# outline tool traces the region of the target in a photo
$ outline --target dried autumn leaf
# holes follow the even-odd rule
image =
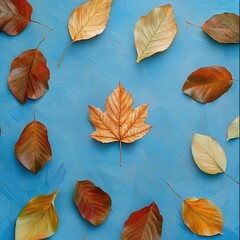
[[[182,90],[182,92],[188,95],[196,101],[202,103],[208,103],[213,101],[217,99],[225,93],[231,88],[233,81],[231,73],[225,68],[221,66],[211,66],[207,67],[199,68],[188,76],[187,80],[184,84]]]
[[[60,66],[64,56],[69,47],[76,41],[84,40],[92,38],[102,33],[105,29],[108,21],[111,8],[112,0],[89,0],[75,9],[72,13],[69,20],[68,25],[69,33],[72,40],[65,50],[58,64]]]
[[[25,51],[18,56],[18,57],[14,59],[11,65],[10,73],[8,79],[8,85],[13,94],[20,103],[24,104],[28,98],[33,99],[38,99],[42,97],[46,93],[48,89],[48,83],[50,76],[50,72],[46,64],[46,60],[44,56],[38,48],[42,42],[45,38],[38,45],[37,49],[33,49]]]
[[[239,132],[239,116],[235,118],[230,124],[228,128],[228,133],[227,140],[233,139],[235,138],[239,138],[240,133]]]
[[[225,172],[227,162],[225,153],[221,146],[211,137],[206,135],[197,134],[193,134],[192,141],[192,154],[195,162],[200,169],[204,172],[210,174],[216,174],[220,173]]]
[[[135,27],[134,33],[135,45],[138,54],[137,63],[139,63],[143,59],[149,57],[155,53],[164,51],[168,49],[176,35],[177,31],[177,25],[174,18],[173,7],[169,4],[164,6],[158,7],[149,12],[147,16],[144,16],[140,18]]]
[[[142,209],[132,213],[127,220],[124,225],[124,230],[122,234],[122,240],[159,240],[162,234],[162,229],[163,219],[160,213],[157,205],[153,201],[153,203],[146,207]]]
[[[189,22],[188,23],[192,25],[200,28],[216,41],[220,43],[238,43],[240,42],[239,35],[239,23],[240,19],[239,16],[233,13],[224,13],[222,14],[217,14],[213,16],[208,20],[200,27],[196,25]]]
[[[58,191],[54,191],[51,195],[40,195],[31,199],[27,204],[21,211],[18,217],[16,222],[15,233],[15,240],[37,240],[49,238],[51,236],[55,233],[58,227],[58,217],[54,206],[54,202],[57,195]]]
[[[76,184],[74,194],[74,201],[82,217],[87,221],[96,226],[100,225],[105,221],[109,214],[111,209],[111,199],[109,195],[101,189],[100,188],[95,186],[91,181],[87,180],[83,181],[77,181]]]
[[[89,106],[90,116],[90,120],[96,129],[96,131],[91,134],[92,138],[103,143],[108,143],[112,142],[119,141],[120,145],[120,165],[122,165],[121,150],[122,143],[131,143],[141,138],[146,135],[151,128],[151,126],[146,124],[145,121],[148,115],[148,104],[144,104],[132,110],[133,102],[132,95],[126,92],[125,88],[119,83],[118,86],[108,98],[105,105],[106,112],[102,112],[99,108],[96,108],[92,106]]]
[[[1,0],[0,3],[0,31],[3,31],[9,35],[17,35],[23,31],[25,29],[29,22],[33,22],[39,24],[48,28],[51,30],[53,30],[47,26],[35,21],[31,20],[32,10],[32,8],[30,4],[25,0]]]
[[[210,201],[208,199],[204,198],[202,198],[198,199],[193,197],[185,200],[184,199],[182,210],[182,217],[184,221],[184,222],[192,232],[198,235],[203,236],[211,236],[219,234],[222,234],[222,231],[224,223],[223,217],[220,209]]]
[[[26,126],[21,134],[21,135],[15,146],[15,152],[18,160],[22,165],[33,173],[36,174],[52,157],[52,152],[50,144],[48,140],[48,135],[46,127],[41,123],[35,120],[35,118],[34,117],[34,121],[30,123]]]

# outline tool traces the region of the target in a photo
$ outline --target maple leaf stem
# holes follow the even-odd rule
[[[119,141],[120,155],[120,167],[122,167],[122,143],[123,142]]]
[[[191,25],[196,27],[201,28],[201,27],[188,21],[186,22]]]
[[[240,82],[240,80],[236,79],[231,79],[234,81]]]
[[[239,181],[235,180],[235,179],[225,172],[223,172],[225,175],[238,184],[239,184]]]
[[[44,36],[44,37],[39,43],[37,47],[37,50],[45,39],[46,41],[46,36]]]
[[[73,43],[73,41],[70,42],[70,43],[65,49],[58,63],[58,67],[60,67],[63,59],[66,53]]]
[[[168,182],[167,184],[179,198],[183,201],[185,201],[176,191]]]
[[[83,239],[84,240],[88,239],[87,238],[87,234],[84,234]]]
[[[46,25],[36,21],[32,20],[30,21],[33,23],[35,23],[42,26],[47,28],[52,31],[53,29],[50,27]]]

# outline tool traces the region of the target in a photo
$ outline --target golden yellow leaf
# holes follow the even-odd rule
[[[192,154],[195,162],[200,169],[204,172],[210,174],[215,174],[225,172],[227,162],[225,153],[221,146],[211,137],[206,135],[197,134],[193,134],[192,141]]]
[[[77,41],[89,39],[94,37],[102,33],[105,29],[108,21],[111,8],[112,0],[89,0],[78,7],[73,11],[70,17],[68,24],[69,33],[72,40],[65,50],[58,64],[60,66],[65,53],[72,44]]]
[[[239,123],[240,125],[239,120],[239,116],[235,118],[230,124],[228,128],[228,133],[227,140],[233,139],[235,138],[239,138]]]
[[[54,191],[51,195],[40,195],[31,199],[27,204],[21,211],[18,217],[16,222],[15,235],[15,240],[39,240],[47,238],[53,235],[56,231],[58,227],[58,217],[54,207],[54,202],[58,191]]]
[[[90,119],[91,123],[96,127],[96,131],[91,134],[91,137],[103,143],[108,143],[118,141],[120,142],[120,155],[121,153],[121,143],[131,143],[143,137],[150,130],[151,126],[145,123],[148,115],[148,104],[144,104],[132,110],[133,102],[132,95],[126,92],[125,88],[119,83],[118,86],[108,98],[105,106],[106,112],[102,112],[99,108],[96,108],[92,106],[89,106],[90,115]]]
[[[161,52],[167,49],[171,44],[176,35],[177,31],[177,25],[174,18],[174,14],[172,6],[169,4],[164,6],[158,7],[149,12],[147,16],[142,16],[137,23],[134,30],[135,46],[138,54],[137,63],[138,63],[143,59],[148,57],[158,52]]]
[[[193,233],[194,233],[201,236],[212,236],[218,234],[222,234],[222,230],[224,223],[223,217],[220,209],[210,201],[208,199],[204,198],[197,199],[192,197],[192,198],[185,199],[183,203],[182,213],[182,217],[185,223]]]

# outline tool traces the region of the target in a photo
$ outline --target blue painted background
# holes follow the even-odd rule
[[[239,140],[226,142],[227,125],[239,114],[239,83],[235,82],[230,90],[215,102],[205,105],[200,104],[181,93],[182,85],[190,73],[200,67],[211,65],[223,65],[230,71],[235,79],[239,79],[239,45],[221,45],[211,39],[199,29],[186,24],[187,19],[199,25],[216,13],[231,12],[237,13],[240,1],[212,0],[150,0],[114,0],[109,23],[105,32],[94,39],[73,44],[64,59],[61,68],[57,68],[57,63],[64,49],[70,41],[67,26],[68,19],[73,9],[81,4],[84,0],[29,0],[34,10],[32,18],[55,28],[52,32],[38,25],[31,23],[19,36],[11,37],[0,32],[0,125],[2,132],[0,138],[0,240],[13,240],[15,221],[22,207],[33,197],[43,193],[48,194],[56,189],[60,190],[55,206],[59,216],[59,227],[52,240],[72,240],[81,239],[86,232],[89,240],[119,240],[124,224],[130,213],[143,207],[155,200],[164,219],[162,240],[191,240],[206,239],[192,234],[184,224],[181,218],[181,201],[165,183],[169,181],[183,198],[192,197],[206,197],[222,209],[225,221],[223,236],[212,237],[213,240],[237,240],[239,231],[239,186],[222,173],[216,176],[206,175],[198,169],[193,161],[190,148],[192,133],[200,133],[213,136],[225,149],[228,161],[227,171],[234,179],[239,179]],[[51,72],[50,89],[43,98],[37,101],[37,119],[47,126],[54,157],[36,176],[23,168],[16,159],[14,152],[14,146],[26,124],[33,120],[33,101],[28,100],[25,105],[19,104],[6,86],[11,61],[23,51],[37,46],[45,34],[48,39],[39,47],[45,56]],[[152,130],[142,139],[132,144],[123,146],[123,167],[119,168],[119,147],[117,143],[103,145],[88,137],[94,129],[89,120],[88,104],[103,108],[107,97],[116,88],[119,81],[132,93],[135,101],[135,107],[144,103],[150,103],[149,116],[147,123],[153,126]],[[153,8],[168,3],[172,4],[179,29],[177,36],[168,50],[143,61],[139,64],[134,64],[137,56],[134,46],[133,35],[134,26],[141,15],[145,15]],[[73,203],[73,192],[76,179],[87,179],[91,180],[111,195],[113,204],[110,216],[102,226],[95,228],[86,223],[80,216]]]

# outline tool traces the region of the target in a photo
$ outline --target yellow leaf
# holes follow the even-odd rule
[[[121,152],[121,143],[131,143],[143,137],[150,130],[151,126],[145,123],[148,115],[148,105],[144,104],[132,110],[133,100],[131,94],[127,93],[124,87],[119,83],[118,87],[113,92],[108,98],[105,106],[106,112],[103,112],[99,109],[89,105],[90,119],[91,123],[96,127],[96,131],[91,134],[91,137],[103,143],[108,143],[118,141],[120,142],[120,154]]]
[[[227,140],[233,139],[235,138],[239,138],[239,116],[235,118],[230,124],[228,128],[228,133]]]
[[[221,146],[211,137],[206,135],[196,134],[194,134],[192,138],[192,154],[195,162],[200,169],[204,172],[210,174],[215,174],[225,172],[227,162],[225,153]]]
[[[210,201],[208,199],[204,198],[196,199],[198,198],[189,198],[185,200],[184,200],[183,204],[182,213],[182,217],[185,223],[193,233],[197,234],[201,236],[212,236],[218,234],[222,234],[222,230],[224,223],[223,217],[220,209]]]
[[[21,211],[18,217],[16,222],[15,235],[15,240],[39,240],[47,238],[53,235],[56,231],[58,227],[58,217],[54,207],[54,202],[58,191],[54,191],[51,195],[40,195],[31,199],[27,204]]]
[[[135,27],[134,34],[135,42],[135,46],[138,54],[137,63],[139,63],[143,59],[148,57],[158,52],[161,52],[167,49],[171,44],[176,35],[177,31],[177,25],[174,18],[173,7],[169,4],[164,6],[158,7],[149,12],[147,16],[144,16],[140,18]]]

